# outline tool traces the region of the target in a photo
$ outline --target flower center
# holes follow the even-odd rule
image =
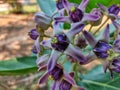
[[[82,20],[83,16],[83,12],[79,9],[75,7],[71,7],[70,10],[70,16],[72,21],[74,22],[78,22]]]
[[[60,82],[59,90],[70,90],[72,86],[70,83],[65,80],[62,80],[61,84]]]
[[[113,14],[118,15],[118,14],[120,11],[120,7],[116,5],[113,5],[108,8],[109,13]]]
[[[53,37],[52,40],[53,45],[54,44],[58,42],[58,41],[57,37]]]
[[[55,35],[52,39],[51,46],[56,50],[63,52],[65,51],[69,44],[69,42],[65,34],[63,33],[62,33]]]
[[[110,45],[103,41],[98,41],[98,42],[95,47],[96,48],[93,48],[94,53],[95,53],[98,58],[107,58],[110,53],[110,51],[109,51],[112,47]]]
[[[73,6],[70,8],[71,13],[72,12],[74,12],[76,8]]]
[[[56,81],[61,79],[61,78],[63,74],[63,69],[59,66],[56,65],[53,70],[49,73],[50,75],[50,77],[48,78],[52,79],[56,80]]]

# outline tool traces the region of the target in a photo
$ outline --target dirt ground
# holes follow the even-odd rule
[[[34,42],[28,35],[29,30],[33,28],[35,28],[35,24],[33,19],[34,17],[34,15],[32,14],[24,14],[20,15],[10,14],[8,15],[0,15],[0,60],[8,60],[12,58],[25,56],[29,56],[31,53],[31,49]],[[27,75],[17,76],[0,76],[0,90],[47,90],[46,87],[43,86],[43,89],[38,87],[38,85],[37,83],[40,76],[37,74],[40,74],[36,71],[38,73],[32,73]]]
[[[16,57],[18,57],[30,55],[31,51],[32,43],[33,45],[33,40],[30,39],[28,35],[29,30],[35,27],[35,24],[33,20],[33,14],[23,15],[18,15],[11,14],[7,15],[0,15],[0,60],[6,60]]]

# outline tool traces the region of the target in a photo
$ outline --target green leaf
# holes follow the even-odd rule
[[[69,30],[71,27],[72,26],[68,23],[65,23],[64,22],[63,27],[65,30]]]
[[[87,6],[86,11],[89,12],[94,8],[97,8],[97,5],[95,4],[99,3],[104,5],[108,7],[114,4],[120,4],[120,0],[89,0],[89,2]],[[80,4],[81,0],[69,0],[70,2],[74,2],[75,3]]]
[[[56,5],[55,0],[37,0],[37,2],[41,10],[46,14],[50,16],[52,16],[56,8]]]
[[[88,90],[120,90],[120,76],[117,75],[119,74],[114,74],[114,79],[111,79],[110,77],[110,73],[108,72],[105,74],[103,70],[102,66],[98,65],[100,66],[98,66],[94,68],[86,74],[85,74],[81,77],[82,81],[80,82],[78,82],[80,86],[82,86],[86,88]]]
[[[10,60],[4,61],[0,61],[0,75],[17,75],[24,74],[37,71],[36,61],[36,57],[34,56],[30,56],[28,57],[23,57],[17,58]]]

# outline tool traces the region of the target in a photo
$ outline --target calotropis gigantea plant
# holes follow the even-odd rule
[[[105,73],[108,69],[111,73],[112,78],[113,76],[113,72],[120,73],[120,25],[117,21],[119,18],[120,7],[117,5],[113,5],[108,8],[101,4],[97,4],[98,8],[93,9],[90,13],[86,13],[85,9],[86,9],[87,5],[89,2],[89,0],[82,0],[80,4],[80,5],[72,3],[71,3],[67,0],[56,0],[56,5],[57,11],[56,15],[54,12],[52,16],[49,16],[45,14],[40,12],[35,14],[36,29],[32,29],[29,33],[29,35],[34,41],[35,39],[35,43],[33,47],[32,52],[36,54],[37,58],[36,62],[38,66],[38,71],[45,71],[45,73],[40,77],[39,84],[45,83],[46,82],[50,79],[51,80],[52,79],[53,81],[52,90],[85,90],[85,88],[77,85],[77,83],[81,74],[79,74],[80,72],[76,69],[78,69],[80,65],[84,65],[89,63],[96,59],[102,61]],[[87,29],[85,31],[84,27],[89,24],[93,26],[99,26],[101,23],[103,19],[102,19],[104,15],[107,15],[108,19],[111,19],[112,23],[110,24],[113,24],[116,30],[113,34],[116,34],[112,36],[110,36],[110,27],[109,23],[105,21],[107,23],[108,23],[102,33],[102,38],[98,39],[95,39],[100,35],[96,35],[97,32],[101,33],[100,30],[103,25],[102,25],[95,31],[91,29],[93,28]],[[67,68],[64,64],[68,62],[71,62],[72,67],[69,73],[66,69]],[[67,23],[66,22],[70,24],[70,29],[66,30],[64,30],[64,23]],[[52,29],[53,34],[50,35],[45,33],[47,29],[49,29],[50,26]],[[48,50],[51,52],[47,53],[43,53]],[[111,38],[114,39],[111,44]]]

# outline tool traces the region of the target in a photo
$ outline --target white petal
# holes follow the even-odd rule
[[[48,62],[48,68],[47,66],[48,70],[49,73],[52,69],[53,71],[53,69],[55,66],[57,62],[57,61],[59,58],[61,54],[61,52],[54,50],[52,50],[52,52]]]
[[[67,36],[70,42],[73,38],[73,37],[81,31],[83,30],[84,26],[85,25],[80,22],[76,23],[73,23],[70,30],[67,32],[66,33]]]
[[[66,54],[71,56],[72,57],[76,60],[79,62],[77,63],[82,63],[86,62],[86,58],[85,57],[81,52],[81,50],[77,47],[76,47],[71,44],[69,44],[68,48],[63,52],[66,53]]]
[[[49,56],[50,55],[46,54],[40,57],[38,57],[38,59],[36,61],[37,65],[41,64],[48,61],[49,57]]]
[[[57,22],[58,21],[54,22],[53,27],[53,35],[57,34],[63,31],[62,26],[62,24]]]
[[[48,40],[45,40],[40,43],[43,47],[52,48],[51,43],[51,39],[46,39]]]
[[[82,0],[82,1],[78,7],[80,9],[83,11],[84,11],[89,1],[90,0]]]

